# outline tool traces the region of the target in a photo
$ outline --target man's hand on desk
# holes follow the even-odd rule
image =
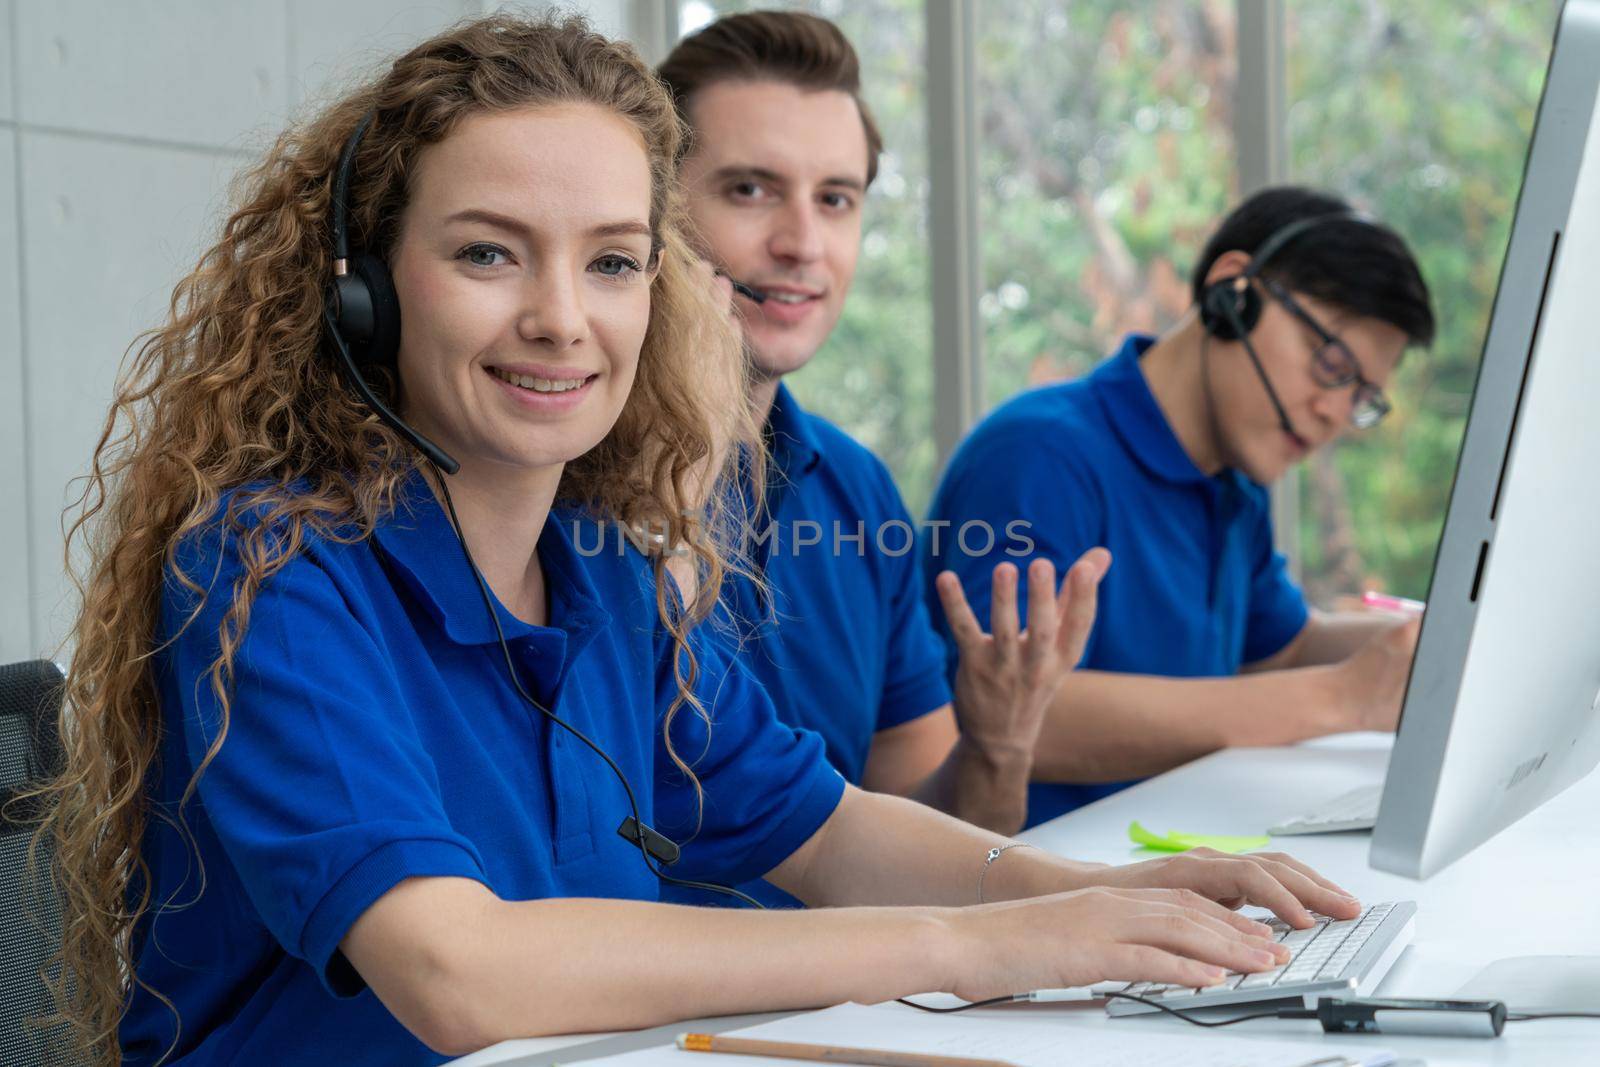
[[[1397,727],[1406,685],[1420,630],[1420,618],[1412,618],[1393,625],[1373,635],[1347,658],[1333,667],[1338,704],[1349,711],[1350,721],[1346,729],[1352,731],[1394,731]]]
[[[1196,987],[1214,985],[1229,971],[1254,973],[1286,963],[1290,952],[1273,941],[1270,929],[1185,890],[1096,888],[994,904],[948,910],[945,915],[951,949],[944,966],[949,977],[943,989],[970,1001],[1034,989],[1085,986],[1104,981],[1152,980]]]
[[[1197,848],[1179,854],[1126,865],[1082,869],[1080,883],[1132,889],[1141,888],[1186,889],[1231,910],[1248,904],[1266,908],[1294,927],[1304,928],[1313,924],[1308,909],[1336,918],[1355,918],[1361,907],[1353,896],[1300,861],[1281,853],[1259,853],[1237,856],[1206,848]]]

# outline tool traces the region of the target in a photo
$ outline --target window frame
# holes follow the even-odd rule
[[[978,172],[977,79],[978,4],[965,0],[926,0],[923,6],[927,44],[928,94],[930,297],[932,301],[934,400],[931,429],[936,447],[936,469],[942,470],[960,440],[985,412],[983,330],[978,308],[983,286]],[[1234,105],[1238,188],[1243,196],[1288,178],[1286,0],[1236,0],[1238,72]],[[628,0],[629,33],[649,63],[660,62],[678,36],[680,0]],[[1271,490],[1277,544],[1297,579],[1300,572],[1298,471],[1291,469]]]

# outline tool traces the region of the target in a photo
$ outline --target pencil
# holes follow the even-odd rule
[[[1016,1067],[1007,1061],[798,1043],[688,1033],[677,1036],[677,1047],[688,1051],[728,1053],[822,1062],[868,1065],[872,1067]]]

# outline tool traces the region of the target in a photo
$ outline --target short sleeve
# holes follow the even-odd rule
[[[921,568],[917,548],[908,533],[904,551],[896,555],[890,553],[900,546],[895,538],[886,533],[878,541],[892,551],[883,553],[884,587],[877,592],[885,598],[887,642],[883,685],[875,730],[879,731],[907,723],[951,703],[952,696],[944,672],[944,648],[930,618],[922,590]],[[879,468],[888,505],[877,529],[884,532],[891,529],[914,530],[911,518],[886,469]]]
[[[810,838],[832,814],[844,792],[844,780],[827,760],[822,739],[814,733],[781,724],[764,689],[742,665],[725,657],[701,629],[691,633],[690,643],[697,667],[696,693],[710,722],[686,704],[676,711],[670,733],[674,752],[691,768],[702,792],[698,798],[690,781],[672,762],[663,745],[658,745],[656,804],[657,828],[682,843],[682,858],[668,871],[676,877],[734,886],[766,875]],[[662,640],[657,677],[658,699],[665,710],[677,694],[670,641]]]
[[[434,767],[424,750],[391,664],[313,545],[261,583],[235,656],[226,730],[208,675],[219,648],[219,631],[239,568],[234,542],[213,529],[184,543],[177,557],[184,572],[211,588],[200,613],[179,630],[196,601],[193,593],[169,576],[162,605],[164,635],[178,631],[161,654],[163,712],[167,727],[180,729],[191,766],[198,766],[219,735],[223,743],[199,780],[197,797],[259,917],[288,953],[309,962],[334,996],[353,996],[365,985],[337,948],[355,919],[394,885],[411,876],[456,876],[485,881],[481,859],[471,842],[453,830],[442,806]]]
[[[1020,624],[1026,625],[1027,600],[1026,569],[1035,557],[1049,559],[1057,570],[1058,582],[1083,553],[1106,542],[1106,510],[1102,490],[1081,458],[1061,448],[1046,447],[1014,426],[1005,433],[971,439],[958,451],[937,492],[921,537],[926,603],[947,651],[947,669],[953,677],[959,655],[934,583],[940,571],[954,572],[980,625],[989,631],[994,567],[1008,561],[1019,569],[1018,608]]]
[[[1242,662],[1248,664],[1267,659],[1287,646],[1305,628],[1309,613],[1303,594],[1289,576],[1285,557],[1275,549],[1270,511],[1262,491],[1253,533],[1254,545],[1249,607]]]

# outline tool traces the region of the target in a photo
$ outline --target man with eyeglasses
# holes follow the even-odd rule
[[[1004,546],[988,545],[980,531],[1023,520],[1040,556],[1070,563],[1089,545],[1108,546],[1115,562],[1100,589],[1099,614],[1080,668],[1058,690],[1037,744],[1028,818],[1030,826],[1220,747],[1285,744],[1332,733],[1395,728],[1417,633],[1417,620],[1376,613],[1327,613],[1309,609],[1274,546],[1267,487],[1299,461],[1349,430],[1375,426],[1391,408],[1383,390],[1406,348],[1430,344],[1435,327],[1429,291],[1414,258],[1398,235],[1327,194],[1286,186],[1257,193],[1226,217],[1208,243],[1193,273],[1194,310],[1161,338],[1134,334],[1087,378],[1029,391],[992,411],[957,449],[933,502],[922,542],[927,575],[954,569],[975,608],[988,603],[987,577]]]

